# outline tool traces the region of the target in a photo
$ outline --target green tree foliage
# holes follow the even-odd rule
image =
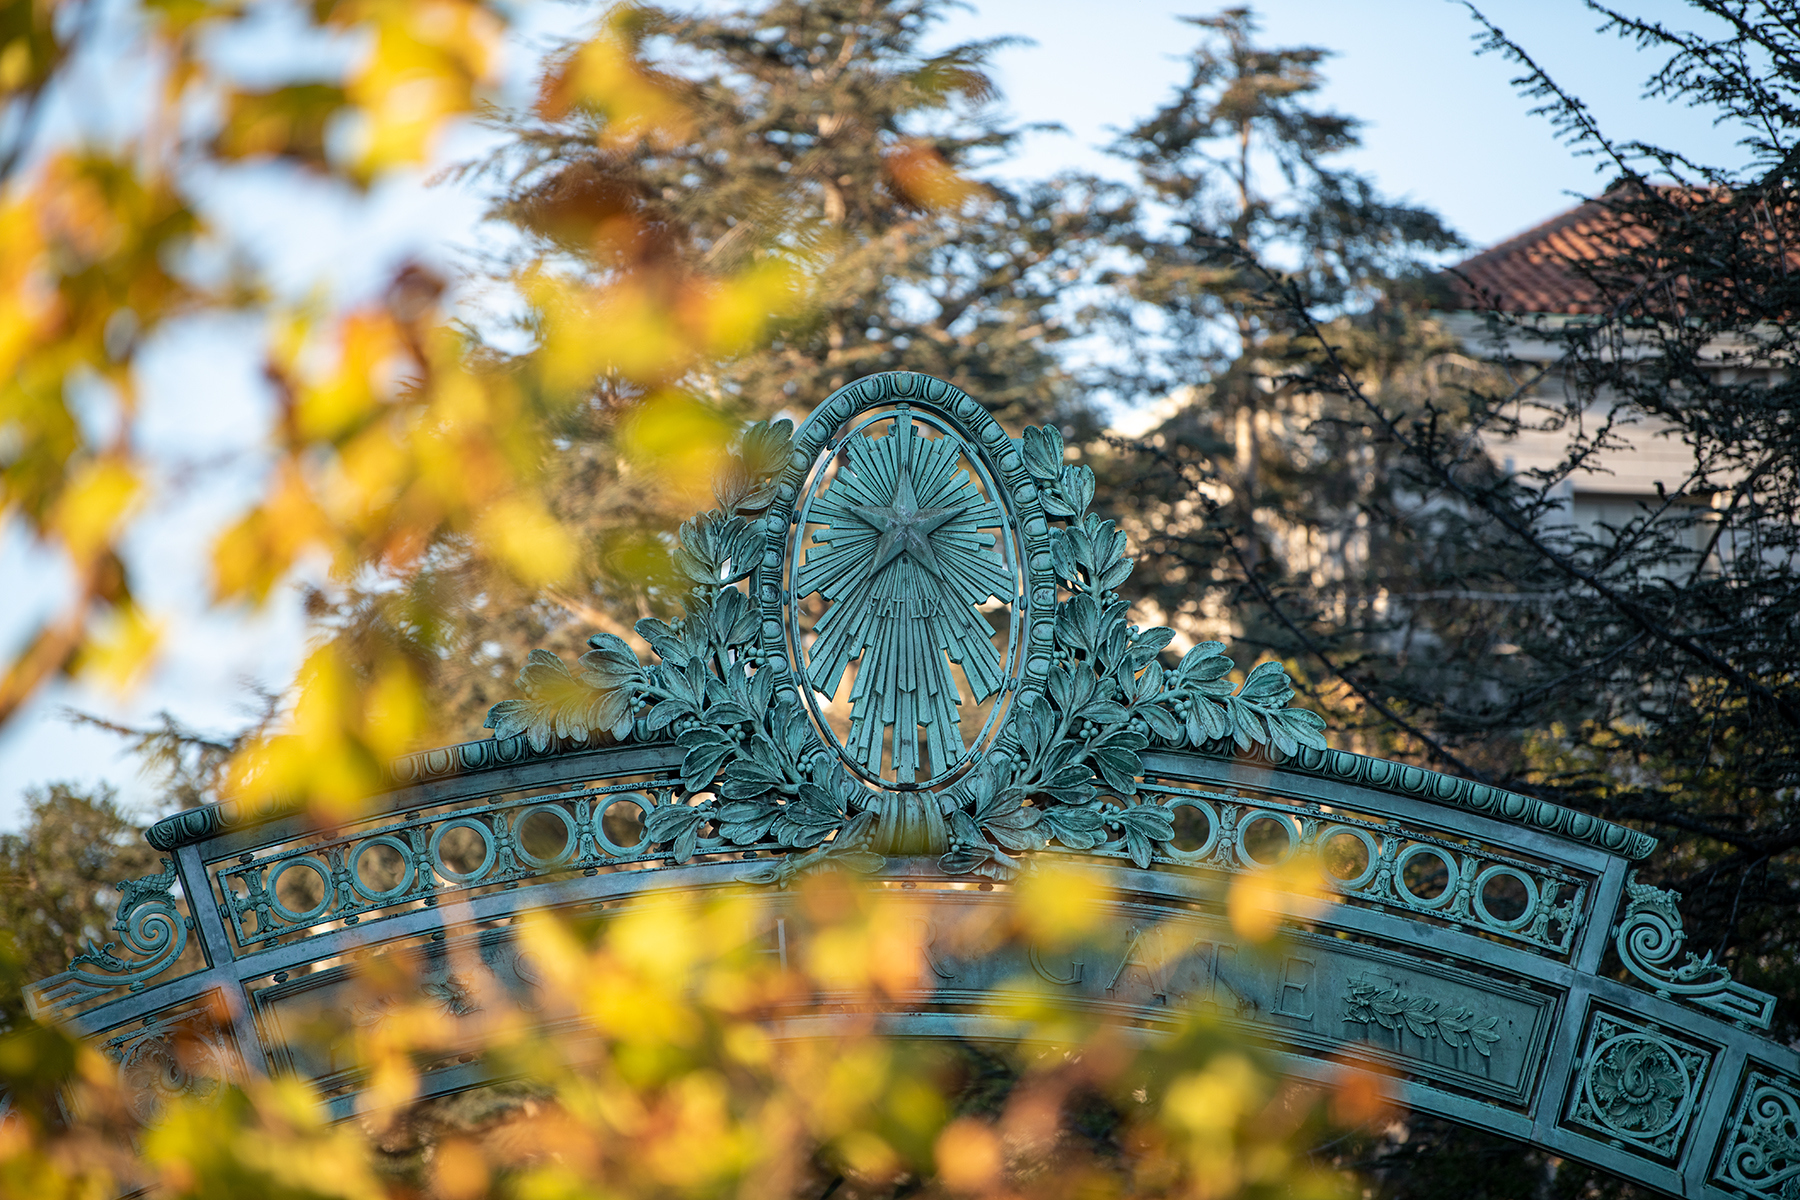
[[[1145,562],[1129,586],[1165,620],[1198,639],[1234,624],[1237,637],[1266,645],[1254,591],[1268,579],[1295,572],[1321,594],[1341,626],[1366,621],[1368,600],[1393,568],[1394,546],[1368,533],[1398,497],[1389,454],[1342,402],[1308,384],[1304,375],[1316,352],[1304,323],[1279,302],[1284,289],[1299,289],[1329,315],[1352,369],[1386,394],[1408,394],[1437,372],[1457,343],[1424,314],[1434,295],[1420,275],[1423,256],[1461,243],[1432,212],[1385,199],[1371,181],[1343,167],[1336,158],[1359,144],[1359,121],[1314,105],[1328,51],[1313,47],[1270,48],[1258,44],[1253,13],[1232,9],[1192,22],[1206,32],[1192,54],[1189,77],[1167,104],[1122,135],[1113,150],[1134,165],[1139,181],[1111,239],[1130,259],[1118,276],[1114,326],[1133,350],[1128,367],[1108,370],[1101,379],[1124,396],[1176,404],[1149,436],[1101,466],[1106,505],[1125,516]]]

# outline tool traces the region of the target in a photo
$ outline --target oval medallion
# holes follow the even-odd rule
[[[958,776],[992,742],[1023,666],[1029,605],[1019,515],[999,459],[1012,452],[1011,442],[974,403],[950,386],[918,376],[884,376],[862,381],[855,412],[824,406],[807,427],[829,420],[829,431],[812,446],[797,438],[810,461],[794,474],[793,529],[783,571],[784,651],[820,733],[857,775],[880,788],[928,788]],[[956,399],[976,408],[984,424],[944,402]]]

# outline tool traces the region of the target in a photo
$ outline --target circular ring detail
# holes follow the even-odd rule
[[[365,840],[351,853],[348,864],[348,872],[351,885],[358,895],[371,902],[380,903],[397,899],[409,889],[413,881],[416,869],[410,848],[393,836],[383,835]],[[392,849],[400,855],[405,869],[399,882],[389,889],[375,890],[365,887],[359,873],[359,865],[363,854],[378,846],[384,846]]]
[[[1428,843],[1416,842],[1400,852],[1394,861],[1393,872],[1394,886],[1402,901],[1414,907],[1429,910],[1440,908],[1448,904],[1455,895],[1459,876],[1457,864],[1447,850]],[[1405,884],[1405,869],[1414,858],[1424,854],[1431,854],[1445,865],[1446,879],[1443,891],[1437,897],[1427,898],[1418,896]]]
[[[605,833],[604,822],[605,814],[615,803],[624,802],[636,804],[641,811],[646,823],[654,807],[653,802],[641,793],[630,792],[604,795],[604,804],[596,801],[592,824],[597,843],[610,856],[617,858],[630,858],[643,854],[648,848],[642,840],[634,846],[625,846],[615,842]]]
[[[1207,823],[1208,832],[1204,843],[1193,850],[1183,850],[1175,846],[1173,841],[1159,844],[1163,853],[1175,862],[1186,865],[1195,865],[1207,858],[1217,846],[1220,832],[1220,822],[1216,811],[1210,803],[1197,797],[1178,796],[1164,801],[1163,807],[1170,810],[1185,807],[1196,809],[1202,813]]]
[[[1315,844],[1321,856],[1320,869],[1325,879],[1331,886],[1344,891],[1354,891],[1366,886],[1373,880],[1380,866],[1380,851],[1373,837],[1365,830],[1355,826],[1336,824],[1321,832]],[[1356,838],[1365,848],[1367,859],[1365,866],[1361,873],[1352,878],[1341,878],[1329,871],[1322,860],[1324,849],[1327,843],[1336,836],[1350,836]]]
[[[578,836],[575,821],[561,804],[538,804],[516,813],[511,827],[515,851],[520,859],[535,869],[547,869],[559,867],[574,857],[578,847]],[[539,813],[547,813],[559,819],[566,834],[564,848],[555,855],[545,858],[538,857],[526,848],[522,834],[524,823],[532,816]]]
[[[1473,908],[1483,922],[1498,930],[1507,931],[1517,930],[1530,923],[1535,914],[1539,898],[1539,894],[1535,882],[1518,869],[1503,865],[1491,865],[1477,876],[1473,890]],[[1519,916],[1510,920],[1502,920],[1490,912],[1486,905],[1484,892],[1488,882],[1502,877],[1517,880],[1525,890],[1526,898],[1524,909]]]
[[[1297,853],[1302,835],[1299,823],[1292,815],[1279,811],[1264,809],[1252,809],[1241,817],[1236,826],[1236,841],[1240,859],[1250,868],[1267,868],[1283,865]],[[1288,835],[1287,847],[1276,860],[1266,863],[1251,856],[1244,846],[1245,833],[1251,824],[1262,819],[1272,820],[1279,824]]]
[[[492,832],[484,823],[469,817],[457,817],[444,822],[435,829],[429,842],[428,853],[431,866],[440,876],[453,883],[461,884],[471,882],[486,874],[493,865],[497,855],[496,842]],[[479,866],[466,873],[456,871],[445,864],[440,856],[440,844],[445,835],[455,828],[467,828],[475,832],[482,840],[484,848],[484,857]]]
[[[334,897],[330,867],[314,855],[286,859],[271,871],[267,886],[270,905],[277,915],[290,923],[305,924],[318,920],[331,908]],[[288,908],[278,899],[278,884],[284,873],[296,867],[305,867],[316,872],[322,883],[323,895],[320,901],[312,908],[303,912],[296,912]]]

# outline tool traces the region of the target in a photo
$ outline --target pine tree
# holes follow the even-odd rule
[[[1441,331],[1420,319],[1419,257],[1459,241],[1430,211],[1385,200],[1372,183],[1334,161],[1359,143],[1357,120],[1311,106],[1328,52],[1315,47],[1267,48],[1257,44],[1255,16],[1245,8],[1191,20],[1204,31],[1185,82],[1166,105],[1122,135],[1113,150],[1134,164],[1141,182],[1114,238],[1133,263],[1116,278],[1123,301],[1114,309],[1115,327],[1133,350],[1128,368],[1113,368],[1101,380],[1119,394],[1176,407],[1143,441],[1101,465],[1103,486],[1143,557],[1131,586],[1152,617],[1196,638],[1229,631],[1249,646],[1261,642],[1256,605],[1239,594],[1300,574],[1314,587],[1362,594],[1380,548],[1369,536],[1369,513],[1392,500],[1393,483],[1344,411],[1299,382],[1309,350],[1277,298],[1283,288],[1296,288],[1339,318],[1362,347],[1361,368],[1375,379],[1411,378],[1453,345]],[[1357,596],[1340,594],[1334,615],[1345,625],[1359,620]]]

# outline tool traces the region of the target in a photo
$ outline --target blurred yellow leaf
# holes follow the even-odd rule
[[[567,530],[539,505],[521,496],[513,496],[494,502],[477,521],[478,536],[489,554],[508,567],[517,578],[535,584],[552,584],[564,581],[573,573],[577,560],[577,549]]]
[[[106,610],[86,640],[77,658],[75,672],[83,676],[96,679],[118,692],[127,692],[139,682],[152,663],[161,641],[165,622],[153,620],[135,603],[125,601]]]
[[[897,190],[914,206],[928,210],[954,210],[979,192],[979,187],[952,168],[935,149],[922,139],[911,139],[901,143],[887,154],[884,165]]]
[[[999,1139],[994,1130],[986,1124],[969,1118],[961,1118],[946,1126],[936,1142],[935,1155],[940,1177],[946,1186],[955,1191],[974,1192],[984,1190],[998,1181],[1004,1163]]]
[[[344,91],[361,119],[357,168],[363,177],[427,159],[448,120],[473,110],[477,87],[490,81],[501,32],[500,22],[486,6],[464,0],[364,0],[341,6],[336,18],[342,23],[371,27],[375,37],[366,60],[351,74]]]
[[[125,521],[142,496],[143,489],[136,472],[120,456],[108,455],[84,464],[73,471],[54,510],[51,525],[62,538],[72,558],[79,563],[87,561],[112,544]]]
[[[603,18],[597,33],[565,57],[560,69],[548,73],[538,104],[539,111],[550,120],[560,119],[575,107],[581,107],[601,118],[599,135],[602,146],[623,146],[642,140],[676,141],[689,135],[691,117],[680,97],[680,82],[650,70],[638,54],[636,30],[637,16],[628,5],[619,5]]]
[[[214,146],[218,153],[229,158],[284,156],[315,167],[325,167],[325,141],[328,122],[350,102],[342,87],[330,83],[304,83],[262,91],[230,91],[225,98],[225,119]]]
[[[1051,858],[1043,858],[1034,863],[1034,869],[1022,876],[1015,887],[1019,902],[1015,910],[1024,925],[1026,935],[1033,944],[1048,949],[1064,949],[1077,944],[1100,925],[1106,915],[1104,904],[1110,895],[1092,871],[1078,869]]]
[[[1304,920],[1321,911],[1328,900],[1323,886],[1319,860],[1313,853],[1294,853],[1281,863],[1248,871],[1234,876],[1227,900],[1227,910],[1233,929],[1247,941],[1259,943],[1273,939],[1285,919]]]
[[[698,500],[710,499],[712,481],[736,432],[735,424],[714,410],[685,395],[666,391],[644,400],[625,421],[619,439],[621,452],[633,466],[654,472],[660,486],[671,489],[676,496]]]

